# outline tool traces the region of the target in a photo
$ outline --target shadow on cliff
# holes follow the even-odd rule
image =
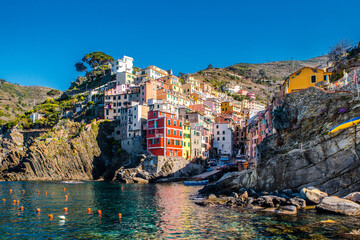
[[[119,142],[115,141],[113,137],[113,133],[114,129],[117,124],[115,121],[111,122],[103,121],[98,124],[99,129],[97,134],[96,141],[100,149],[100,156],[94,156],[93,163],[93,168],[92,175],[94,180],[102,179],[107,180],[112,180],[114,176],[116,170],[125,164],[129,160],[129,155],[125,151],[121,151],[119,144]]]

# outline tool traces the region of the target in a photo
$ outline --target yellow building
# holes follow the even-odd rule
[[[240,113],[242,108],[236,104],[232,102],[228,101],[226,101],[221,103],[221,113],[223,113],[227,111],[230,111]]]
[[[184,123],[183,126],[183,158],[185,159],[189,159],[190,161],[191,151],[191,142],[190,133],[191,135],[190,129],[190,125]]]
[[[314,68],[308,67],[303,67],[290,75],[290,76],[286,78],[283,84],[285,94],[288,93],[294,92],[311,87],[316,86],[320,86],[319,83],[328,84],[330,79],[331,73],[332,72],[327,72],[321,69]]]

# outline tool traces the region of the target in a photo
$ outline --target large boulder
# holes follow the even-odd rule
[[[358,203],[360,203],[360,192],[354,192],[349,194],[346,196],[342,198],[345,199]]]
[[[297,209],[301,209],[306,207],[306,201],[303,199],[296,197],[295,198],[291,198],[287,200],[287,204],[289,205],[293,205],[297,207]]]
[[[304,199],[310,204],[319,204],[323,198],[328,196],[328,194],[324,192],[323,192],[318,189],[311,187],[307,188],[303,188],[300,192],[300,196]]]
[[[290,205],[286,206],[280,206],[276,211],[275,209],[275,213],[282,215],[290,215],[297,214],[297,207],[293,205]]]
[[[356,215],[360,215],[360,205],[356,203],[346,199],[342,199],[337,197],[327,197],[323,198],[319,205],[316,206],[317,211],[322,212],[327,212],[345,215],[356,216]]]

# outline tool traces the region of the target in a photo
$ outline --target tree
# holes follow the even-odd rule
[[[87,71],[87,67],[83,64],[85,63],[79,62],[75,64],[76,71],[81,72]]]
[[[351,43],[347,40],[340,40],[342,41],[337,42],[334,46],[330,48],[330,50],[328,54],[331,61],[336,63],[340,61],[349,48],[351,47]]]
[[[213,69],[214,68],[212,64],[209,64],[207,68],[208,69]]]
[[[102,52],[91,52],[93,53],[86,54],[82,60],[84,63],[88,64],[91,68],[95,69],[101,66],[111,62],[114,61],[113,57]]]

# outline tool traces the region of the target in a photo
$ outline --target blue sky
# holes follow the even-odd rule
[[[356,0],[332,1],[334,0],[314,1],[213,1],[209,0],[127,1],[118,0],[110,1],[74,0],[18,1],[2,1],[0,9],[0,79],[23,85],[41,85],[66,90],[79,74],[75,70],[74,64],[82,59],[85,54],[94,51],[102,51],[116,58],[126,55],[134,58],[134,65],[143,68],[149,65],[155,65],[164,69],[173,69],[175,73],[181,72],[190,73],[206,68],[210,63],[216,67],[223,67],[242,62],[257,63],[288,59],[306,59],[327,53],[330,47],[340,40],[347,39],[355,43],[360,41],[360,31],[357,11],[360,7],[360,1]]]

